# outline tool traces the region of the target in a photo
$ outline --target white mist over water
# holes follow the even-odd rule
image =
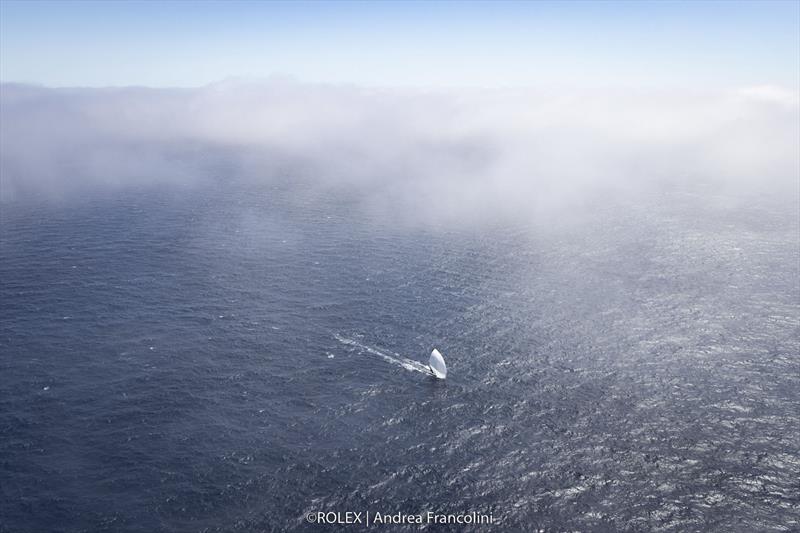
[[[508,218],[550,224],[557,217],[572,217],[599,195],[635,194],[656,189],[665,183],[707,182],[718,192],[796,193],[800,169],[798,93],[770,85],[723,91],[605,89],[601,90],[393,90],[274,81],[259,83],[222,83],[196,89],[54,89],[8,84],[1,86],[0,195],[5,203],[29,195],[58,198],[135,186],[193,186],[206,179],[307,180],[319,193],[346,192],[361,210],[408,224],[448,221],[460,225]]]

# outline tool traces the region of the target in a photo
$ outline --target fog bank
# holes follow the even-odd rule
[[[589,202],[597,193],[616,194],[646,190],[668,183],[705,182],[721,190],[796,192],[800,171],[800,119],[797,93],[773,86],[743,88],[720,92],[607,90],[596,91],[514,90],[455,90],[427,91],[376,89],[270,81],[261,83],[222,83],[196,89],[53,89],[5,83],[0,93],[0,200],[6,204],[31,196],[59,199],[96,190],[112,191],[129,186],[194,186],[205,180],[300,180],[325,190],[348,191],[365,210],[425,219],[424,212],[459,222],[544,213]]]

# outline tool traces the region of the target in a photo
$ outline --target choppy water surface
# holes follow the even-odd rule
[[[55,203],[22,201],[2,205],[0,223],[0,531],[249,531],[320,530],[303,519],[308,511],[492,512],[503,531],[788,531],[800,529],[800,342],[797,199],[737,198],[700,191],[652,193],[636,200],[591,204],[578,224],[554,220],[547,228],[520,224],[396,227],[390,217],[365,216],[334,194],[296,199],[290,188],[249,185],[177,191],[134,191]],[[431,379],[420,365],[435,345],[446,355],[450,373],[446,383]]]

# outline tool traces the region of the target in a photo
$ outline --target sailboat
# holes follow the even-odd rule
[[[434,348],[430,356],[429,363],[429,367],[432,373],[436,378],[444,380],[447,375],[447,368],[444,359],[442,355],[438,350]]]

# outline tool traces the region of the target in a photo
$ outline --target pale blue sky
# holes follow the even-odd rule
[[[232,77],[261,78],[276,74],[311,81],[391,86],[634,86],[729,87],[769,84],[800,88],[800,1],[756,2],[715,1],[711,2],[447,2],[437,3],[421,2],[152,2],[20,2],[0,0],[0,81],[25,82],[56,86],[197,86]]]

